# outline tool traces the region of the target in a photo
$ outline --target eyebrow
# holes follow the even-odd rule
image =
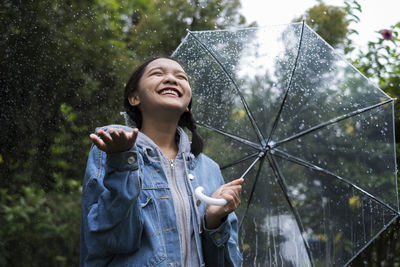
[[[163,67],[154,67],[150,69],[150,71],[149,69],[147,73],[149,73],[155,70],[159,69],[163,71],[166,69]],[[185,72],[177,69],[173,71],[176,73],[182,73],[186,75],[187,76],[189,76],[185,73],[187,72]]]

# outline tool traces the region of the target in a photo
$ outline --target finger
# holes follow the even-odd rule
[[[90,138],[93,142],[99,149],[104,150],[106,149],[106,146],[102,139],[100,138],[95,134],[90,134]]]
[[[231,203],[230,208],[231,206],[232,211],[236,210],[238,206],[239,206],[241,202],[240,197],[236,195],[232,195],[232,201],[229,203]]]
[[[118,140],[116,139],[120,139],[120,135],[119,132],[113,129],[111,129],[110,128],[109,133],[113,141]]]
[[[136,128],[134,129],[133,130],[133,131],[129,133],[127,133],[126,132],[127,140],[132,146],[135,144],[138,134],[139,130]]]
[[[237,190],[241,190],[242,186],[243,185],[238,184],[240,185],[225,185],[224,184],[223,189],[230,189]]]
[[[230,195],[238,199],[240,199],[240,193],[241,189],[240,186],[235,187],[237,188],[232,188],[232,187],[227,189],[223,191],[224,193],[224,195]]]
[[[138,128],[134,128],[131,134],[131,137],[133,140],[135,142],[139,132],[139,129]]]
[[[236,197],[237,196],[226,194],[228,195],[224,195],[224,199],[228,200],[227,201],[227,204],[224,206],[224,210],[227,214],[237,209],[237,208],[240,204],[240,198]]]
[[[225,194],[231,190],[235,190],[236,193],[234,194],[238,194],[240,196],[242,188],[243,187],[239,184],[240,185],[233,185],[229,183],[221,186],[212,194],[212,197],[216,198],[220,198],[221,196]]]
[[[242,178],[238,178],[240,179],[236,179],[230,182],[225,184],[226,185],[228,186],[233,185],[239,185],[243,183],[244,181],[244,179]]]
[[[239,196],[241,195],[242,187],[242,185],[232,185],[228,186],[224,186],[221,190],[232,190],[234,193],[235,194]]]
[[[104,131],[102,130],[100,130],[96,132],[97,134],[102,140],[105,144],[108,144],[112,142],[112,140],[111,136]]]
[[[233,209],[236,209],[239,205],[241,201],[240,198],[240,194],[239,192],[240,188],[232,188],[224,190],[223,198],[227,199],[228,202]]]

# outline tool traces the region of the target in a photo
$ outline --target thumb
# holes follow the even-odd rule
[[[139,131],[138,128],[134,128],[132,132],[128,134],[128,140],[134,144],[136,141],[138,134]]]

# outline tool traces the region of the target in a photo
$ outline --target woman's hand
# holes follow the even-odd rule
[[[207,205],[205,216],[206,226],[207,229],[214,229],[218,227],[222,222],[222,220],[239,206],[241,201],[240,198],[242,189],[241,185],[245,179],[241,178],[225,184],[221,186],[213,193],[211,197],[216,198],[223,198],[227,200],[227,204],[223,206]]]
[[[121,129],[110,129],[107,133],[101,129],[96,132],[96,134],[90,134],[90,137],[94,144],[101,150],[109,154],[114,153],[118,153],[127,151],[132,148],[135,143],[139,130],[136,128],[130,133],[125,131]]]

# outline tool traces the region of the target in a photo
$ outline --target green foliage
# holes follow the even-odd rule
[[[333,6],[327,5],[321,2],[317,5],[307,10],[305,16],[305,22],[326,41],[332,46],[336,47],[343,43],[348,33],[348,28],[349,22],[346,18],[346,12],[340,7]],[[300,21],[303,19],[301,18],[294,20],[296,21]]]
[[[400,58],[400,40],[399,36],[400,32],[400,22],[391,27],[394,36],[393,40],[386,40],[381,36],[378,37],[376,41],[372,41],[368,42],[368,49],[365,51],[360,51],[358,57],[353,63],[365,76],[370,78],[374,82],[384,91],[393,98],[400,99],[400,64],[399,66]],[[397,155],[400,155],[400,148],[399,144],[400,140],[400,135],[396,135]],[[400,109],[399,105],[395,105],[395,117],[400,118]],[[396,119],[395,128],[396,132],[400,133],[400,125]],[[397,166],[400,162],[400,157],[397,160]],[[380,35],[380,31],[376,33]]]
[[[41,266],[45,263],[46,266],[77,266],[79,257],[79,236],[80,206],[80,196],[79,191],[72,194],[64,194],[55,192],[47,193],[40,189],[34,186],[23,186],[18,194],[12,194],[6,189],[1,189],[0,196],[1,229],[0,234],[0,266]]]
[[[135,3],[135,13],[133,22],[128,39],[129,48],[133,50],[136,58],[140,61],[152,54],[157,53],[163,55],[170,55],[176,48],[187,33],[186,30],[200,30],[221,29],[232,26],[244,25],[245,19],[236,12],[240,6],[239,0],[230,1],[226,0],[211,0],[207,1],[195,0],[181,0],[165,1],[157,0],[146,6],[142,0]]]
[[[400,60],[400,50],[399,46],[400,42],[399,36],[400,32],[400,23],[398,23],[391,28],[394,37],[393,40],[386,40],[382,37],[380,31],[376,31],[379,36],[376,41],[369,41],[367,51],[360,51],[358,58],[353,62],[360,71],[379,85],[382,89],[393,97],[400,97],[399,86],[399,78],[400,68],[399,64]]]
[[[376,40],[368,42],[368,46],[366,50],[360,51],[353,63],[365,76],[370,78],[374,82],[391,97],[399,99],[400,95],[400,49],[399,51],[400,43],[399,35],[400,33],[400,22],[391,27],[394,37],[393,40],[384,40],[379,31],[377,31],[378,36]],[[400,247],[400,236],[398,235],[400,228],[400,220],[398,220],[378,237],[360,256],[356,258],[352,266],[368,265],[369,266],[399,266],[400,259],[399,255]],[[399,166],[400,160],[400,134],[399,136],[400,128],[399,120],[400,116],[400,108],[397,103],[394,107],[395,115],[396,146],[397,160],[397,166]]]
[[[352,28],[354,24],[356,24],[360,22],[360,20],[358,14],[362,12],[362,8],[360,4],[355,0],[347,0],[343,3],[345,4],[344,11],[346,14],[346,19],[348,26],[348,33],[345,40],[344,45],[344,54],[348,54],[354,51],[355,49],[352,38],[353,36],[358,35],[358,31]]]

